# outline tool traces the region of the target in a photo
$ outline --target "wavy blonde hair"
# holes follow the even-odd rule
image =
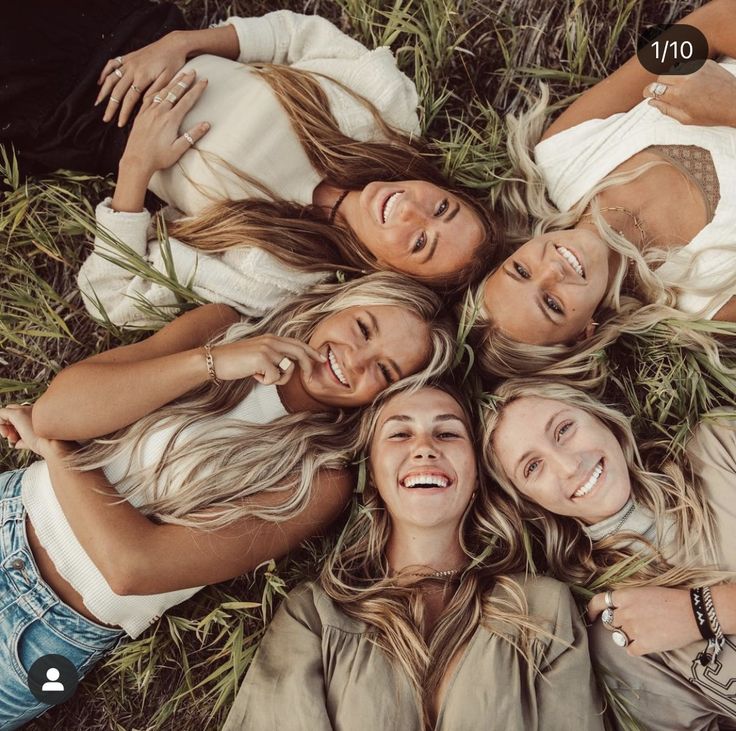
[[[508,377],[519,375],[545,375],[579,379],[583,383],[599,382],[603,374],[602,350],[623,334],[643,332],[664,319],[686,323],[699,318],[699,314],[689,315],[676,309],[677,295],[681,292],[711,296],[736,285],[736,271],[729,281],[716,287],[693,282],[690,276],[699,256],[691,257],[680,278],[666,279],[654,269],[666,261],[687,254],[684,250],[667,250],[647,245],[642,251],[606,222],[596,198],[605,189],[631,182],[645,172],[664,162],[650,162],[634,170],[605,177],[568,211],[559,212],[547,198],[544,177],[533,159],[533,149],[540,140],[549,110],[549,91],[543,84],[541,95],[525,114],[507,117],[507,146],[513,172],[499,193],[499,205],[508,224],[508,242],[519,244],[549,231],[569,229],[581,219],[587,210],[600,238],[619,255],[619,263],[611,284],[593,317],[598,325],[593,336],[576,342],[553,345],[533,345],[518,342],[504,333],[482,305],[484,289],[491,272],[476,286],[467,298],[463,318],[476,314],[470,340],[476,348],[481,366],[487,374]],[[714,340],[677,324],[672,326],[680,338],[691,338],[693,347],[705,347],[712,350]],[[733,250],[734,245],[724,244],[722,248]]]
[[[74,465],[85,470],[103,467],[120,458],[127,459],[126,477],[117,489],[144,512],[163,522],[216,529],[248,515],[275,522],[289,519],[304,508],[310,498],[312,482],[319,470],[342,468],[348,464],[354,451],[359,412],[334,409],[323,413],[302,412],[285,415],[268,424],[252,424],[224,416],[247,396],[254,385],[253,378],[224,382],[218,387],[206,384],[110,436],[93,441],[76,455]],[[419,384],[445,370],[453,362],[455,325],[442,314],[442,299],[423,285],[393,273],[377,273],[346,284],[323,284],[293,299],[260,321],[234,323],[215,343],[228,343],[268,333],[308,341],[319,321],[352,306],[401,306],[430,326],[430,356],[422,371],[402,381]],[[147,435],[162,429],[173,430],[157,463],[142,466],[141,457]],[[262,493],[280,493],[288,498],[276,506],[243,505],[243,498]],[[190,427],[196,427],[196,433],[183,444],[177,444],[177,437]],[[390,392],[400,387],[392,384]]]
[[[458,271],[431,278],[414,277],[430,285],[453,291],[478,279],[491,265],[502,234],[500,222],[484,205],[464,191],[454,187],[430,160],[426,144],[391,129],[371,102],[338,82],[322,75],[279,65],[261,64],[253,67],[270,86],[289,116],[293,128],[312,165],[325,183],[346,190],[360,190],[370,182],[415,179],[430,182],[451,192],[469,206],[479,219],[484,230],[484,237],[471,260]],[[329,224],[318,207],[285,201],[262,183],[219,158],[210,162],[225,167],[270,200],[255,198],[233,201],[218,201],[196,217],[183,219],[170,226],[171,233],[190,246],[207,251],[221,251],[234,247],[255,246],[265,250],[289,266],[308,271],[341,270],[351,274],[359,274],[378,269],[375,257],[347,226]],[[383,141],[360,142],[342,133],[330,110],[328,99],[316,78],[327,79],[368,109]]]
[[[426,640],[421,586],[428,580],[399,574],[400,582],[391,574],[385,553],[392,525],[390,517],[370,476],[356,503],[351,517],[323,568],[320,578],[322,587],[347,615],[365,623],[370,627],[372,639],[408,676],[426,728],[431,728],[429,709],[431,701],[455,653],[471,636],[479,624],[490,624],[518,649],[527,661],[531,675],[537,670],[531,644],[533,633],[546,633],[529,615],[525,596],[518,582],[506,574],[523,570],[525,565],[518,535],[498,527],[510,524],[496,507],[478,469],[478,488],[459,526],[459,542],[468,559],[468,566],[460,576],[458,588]],[[362,418],[357,443],[366,461],[382,408],[395,394],[384,392]],[[447,392],[461,405],[469,433],[477,446],[470,405],[466,397],[446,380],[423,384]],[[504,590],[491,597],[491,588],[497,584]],[[401,388],[402,392],[419,389],[413,384]]]
[[[521,493],[503,468],[494,444],[494,438],[509,405],[520,399],[534,397],[554,400],[582,410],[593,416],[612,432],[621,446],[628,468],[634,500],[653,513],[658,545],[663,542],[665,527],[671,520],[675,527],[678,543],[684,552],[704,544],[707,558],[715,561],[715,530],[710,510],[703,498],[703,490],[684,455],[680,461],[662,459],[662,451],[651,444],[638,447],[628,418],[615,409],[607,406],[566,382],[543,379],[511,379],[499,386],[486,402],[482,423],[482,461],[484,470],[500,487],[518,532],[530,534],[533,546],[532,552],[542,556],[546,568],[556,577],[568,582],[585,585],[593,581],[621,562],[630,565],[646,542],[639,534],[621,533],[593,542],[584,530],[584,524],[579,519],[554,514],[538,505]],[[631,575],[621,579],[617,585],[682,585],[690,575],[702,580],[702,572],[676,569],[667,562],[653,545],[648,545],[652,558]],[[631,540],[627,545],[622,544],[622,534]]]

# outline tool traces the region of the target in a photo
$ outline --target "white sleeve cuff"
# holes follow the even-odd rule
[[[219,25],[229,24],[234,27],[237,35],[240,49],[238,59],[241,63],[264,62],[271,62],[275,58],[276,50],[276,43],[272,24],[267,16],[249,18],[231,17]]]

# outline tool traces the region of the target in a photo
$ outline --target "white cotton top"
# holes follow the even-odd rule
[[[188,62],[184,68],[196,70],[198,78],[208,78],[208,86],[193,109],[184,118],[181,129],[186,130],[205,120],[212,125],[208,133],[171,168],[154,174],[149,186],[153,192],[186,215],[195,215],[215,199],[264,198],[262,190],[246,184],[221,160],[256,179],[280,197],[304,205],[312,203],[313,192],[322,179],[312,167],[292,127],[289,117],[269,85],[247,64],[261,62],[283,64],[314,73],[329,102],[330,109],[342,132],[360,142],[381,139],[371,112],[337,84],[341,84],[372,102],[387,123],[407,135],[420,133],[415,84],[398,69],[389,47],[369,50],[321,17],[300,15],[283,9],[258,18],[230,18],[241,45],[238,61],[202,54]],[[331,273],[305,273],[286,266],[263,251],[249,247],[211,254],[196,251],[170,238],[176,278],[209,301],[229,304],[245,315],[259,317],[269,313],[278,304],[326,279]],[[98,299],[111,321],[118,325],[145,326],[152,322],[136,305],[142,297],[158,306],[175,306],[176,298],[167,288],[136,275],[108,260],[112,252],[99,235],[95,240],[93,252],[83,264],[77,280],[86,306],[93,316],[101,316]],[[143,213],[113,213],[107,200],[97,208],[97,222],[160,271],[167,271],[159,242],[149,227],[150,215]]]
[[[51,558],[58,572],[80,594],[87,609],[102,623],[120,626],[132,638],[137,637],[166,610],[192,596],[201,586],[150,595],[119,595],[114,593],[103,576],[77,539],[56,497],[45,460],[31,465],[23,474],[21,498],[39,540]],[[236,426],[238,422],[261,424],[269,423],[287,414],[275,387],[256,383],[243,401],[229,412],[218,419],[218,426]],[[174,431],[173,426],[151,431],[146,435],[134,464],[148,466],[156,464]],[[130,471],[128,455],[114,460],[104,471],[106,478],[123,496],[126,490],[125,475]],[[177,439],[176,445],[185,444],[200,431],[212,429],[212,423],[191,425],[185,428]],[[166,492],[176,491],[178,485],[170,483],[165,486]],[[130,502],[137,507],[143,501],[131,498]]]
[[[603,119],[591,119],[554,135],[538,144],[534,152],[536,162],[542,172],[550,199],[562,211],[569,210],[591,189],[620,164],[651,145],[694,145],[709,151],[719,180],[720,198],[712,219],[688,244],[677,251],[657,270],[667,282],[682,281],[691,261],[693,267],[687,278],[698,285],[718,288],[719,282],[724,284],[714,295],[682,293],[678,296],[677,306],[680,310],[710,318],[736,293],[736,288],[725,289],[725,284],[736,268],[736,129],[730,127],[685,125],[663,114],[644,100],[628,112],[615,114]],[[724,59],[720,65],[736,76],[736,60]]]

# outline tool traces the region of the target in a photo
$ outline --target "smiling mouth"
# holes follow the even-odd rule
[[[565,247],[557,244],[555,247],[557,251],[562,257],[572,268],[578,275],[585,279],[585,271],[577,256],[572,251]]]
[[[345,387],[349,387],[349,383],[343,372],[331,347],[328,346],[327,353],[327,365],[332,373],[339,383]]]
[[[404,477],[400,481],[401,486],[410,489],[422,489],[447,488],[452,484],[452,480],[446,474],[438,472],[417,472]]]
[[[382,223],[386,223],[399,197],[404,191],[397,191],[388,196],[385,200],[382,207],[381,211],[381,215]]]
[[[598,482],[599,479],[603,472],[604,466],[604,459],[602,458],[597,464],[592,473],[584,485],[574,492],[572,497],[577,498],[582,498],[586,496],[591,492]]]

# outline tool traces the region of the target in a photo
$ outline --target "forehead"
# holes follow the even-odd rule
[[[515,400],[504,408],[493,436],[493,447],[500,462],[505,465],[514,463],[519,456],[529,447],[540,440],[546,438],[546,428],[551,418],[562,412],[581,412],[581,410],[570,406],[564,402],[535,396],[525,396]]]
[[[400,393],[390,399],[381,409],[378,420],[379,427],[393,417],[400,416],[405,416],[415,421],[422,419],[431,420],[440,415],[452,414],[465,423],[466,419],[461,407],[451,395],[439,389],[428,387],[413,393]]]

